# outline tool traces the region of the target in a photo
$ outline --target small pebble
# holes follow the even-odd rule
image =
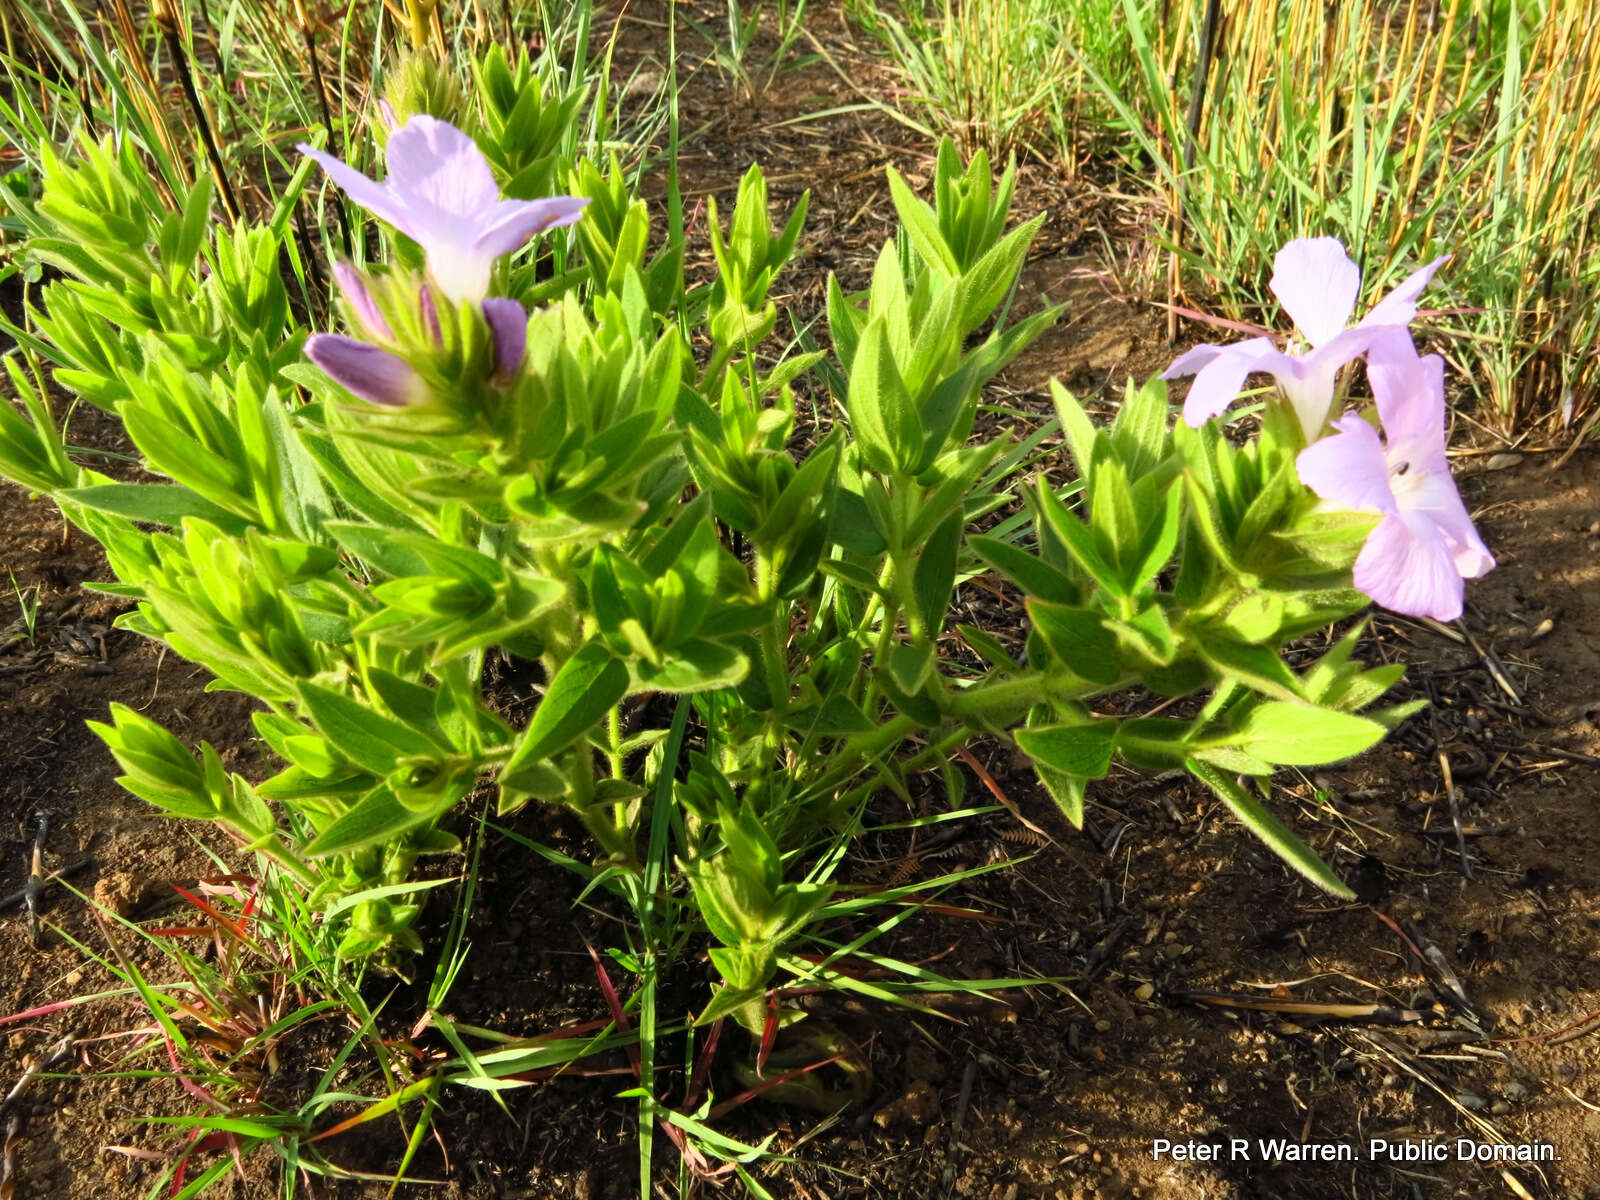
[[[1134,998],[1139,1001],[1143,1002],[1148,1001],[1153,997],[1155,989],[1151,983],[1146,982],[1140,985],[1134,992]]]

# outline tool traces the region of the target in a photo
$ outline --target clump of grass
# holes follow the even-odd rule
[[[1059,162],[1071,174],[1089,151],[1103,144],[1111,112],[1087,82],[1086,63],[1106,78],[1122,81],[1135,66],[1129,46],[1118,35],[1117,0],[902,0],[896,9],[855,0],[846,9],[857,25],[882,43],[906,80],[907,94],[896,114],[932,138],[950,132],[969,156],[981,150],[1000,160],[1013,151],[1028,152]]]
[[[360,973],[339,962],[320,917],[292,884],[270,872],[260,878],[228,874],[202,879],[195,891],[175,888],[183,904],[177,922],[146,926],[101,909],[93,909],[109,951],[103,955],[59,929],[55,931],[107,971],[119,986],[4,1018],[33,1019],[90,1002],[127,998],[138,1014],[132,1027],[91,1040],[127,1042],[101,1076],[175,1083],[187,1102],[138,1120],[158,1133],[152,1145],[107,1145],[106,1150],[159,1166],[159,1177],[147,1195],[200,1196],[230,1173],[247,1179],[246,1162],[270,1150],[285,1196],[310,1194],[313,1177],[400,1180],[425,1132],[439,1078],[418,1072],[409,1043],[380,1037],[376,1013],[362,996]],[[348,1172],[324,1156],[315,1142],[393,1112],[418,1099],[426,1105],[420,1121],[404,1128],[409,1148],[393,1177]],[[362,1105],[356,1115],[332,1125],[331,1118],[352,1104]],[[144,942],[146,953],[133,954],[131,941]],[[279,1056],[293,1054],[295,1069],[291,1070]]]
[[[1212,39],[1204,36],[1207,0],[1174,3],[1164,23],[1140,0],[1121,0],[1123,24],[1138,65],[1133,75],[1118,82],[1084,55],[1078,61],[1114,113],[1129,148],[1157,185],[1172,268],[1169,301],[1191,289],[1215,297],[1230,317],[1243,318],[1267,304],[1265,285],[1276,249],[1294,236],[1333,235],[1345,242],[1375,289],[1437,252],[1457,256],[1442,283],[1454,297],[1462,365],[1506,428],[1541,405],[1548,416],[1564,404],[1567,418],[1596,399],[1600,368],[1589,348],[1600,325],[1596,206],[1600,191],[1600,131],[1586,116],[1600,100],[1600,43],[1580,0],[1494,5],[1467,0],[1385,6],[1371,0],[1331,8],[1308,0],[1245,6],[1223,16]]]

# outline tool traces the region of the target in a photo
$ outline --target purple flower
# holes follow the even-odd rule
[[[390,135],[385,149],[389,175],[381,185],[328,154],[300,143],[298,149],[318,162],[351,199],[389,223],[423,247],[432,276],[446,298],[454,304],[485,297],[495,260],[513,251],[539,231],[577,221],[588,200],[566,196],[530,201],[501,199],[488,161],[472,139],[446,122],[419,113]]]
[[[1451,256],[1440,257],[1409,276],[1353,327],[1347,328],[1359,290],[1360,271],[1336,238],[1328,237],[1292,240],[1278,252],[1269,286],[1310,348],[1302,354],[1281,353],[1268,336],[1228,345],[1202,344],[1181,355],[1160,378],[1196,375],[1185,401],[1183,418],[1192,427],[1220,414],[1237,397],[1249,373],[1260,371],[1272,374],[1295,411],[1308,442],[1316,440],[1332,409],[1338,370],[1368,350],[1386,329],[1406,326],[1417,313],[1416,300],[1437,269]]]
[[[1354,564],[1354,586],[1393,611],[1445,621],[1461,616],[1465,579],[1483,576],[1496,563],[1480,538],[1452,480],[1446,455],[1443,359],[1436,355],[1419,358],[1407,334],[1393,329],[1373,346],[1367,367],[1385,434],[1382,443],[1373,427],[1356,414],[1347,414],[1334,423],[1339,432],[1315,443],[1296,458],[1301,481],[1323,499],[1340,507],[1384,514]]]
[[[401,407],[427,400],[428,387],[414,369],[402,358],[386,350],[337,334],[313,334],[305,344],[306,356],[338,383],[363,400],[385,407]]]

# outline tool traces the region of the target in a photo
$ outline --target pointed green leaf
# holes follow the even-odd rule
[[[1339,880],[1328,866],[1310,847],[1269,812],[1264,805],[1242,787],[1222,769],[1193,758],[1187,764],[1188,770],[1222,799],[1239,820],[1292,868],[1307,879],[1340,899],[1354,900],[1354,893]]]

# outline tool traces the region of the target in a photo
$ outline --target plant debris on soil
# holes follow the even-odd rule
[[[1469,588],[1467,616],[1447,627],[1374,613],[1363,654],[1408,665],[1398,695],[1432,701],[1373,752],[1336,770],[1278,773],[1273,806],[1352,885],[1359,901],[1339,905],[1297,878],[1186,776],[1115,774],[1092,791],[1084,830],[1071,829],[1022,764],[993,743],[975,742],[962,757],[968,785],[1015,811],[957,825],[947,838],[865,838],[846,882],[898,885],[1005,858],[1019,861],[938,896],[942,904],[883,938],[876,951],[960,978],[1030,977],[1036,984],[988,998],[927,996],[928,1014],[817,997],[814,1017],[851,1041],[872,1073],[867,1098],[834,1114],[755,1102],[728,1116],[725,1131],[795,1159],[754,1168],[773,1195],[822,1200],[919,1196],[1010,1200],[1600,1196],[1600,453],[1529,453],[1509,464],[1482,441],[1456,460],[1467,504],[1500,565]],[[0,1016],[103,990],[111,980],[61,935],[106,950],[76,889],[135,919],[215,869],[204,848],[247,865],[214,831],[165,819],[115,785],[112,757],[83,723],[124,702],[245,771],[262,756],[243,695],[205,691],[205,673],[111,623],[126,602],[79,588],[110,576],[97,546],[64,528],[51,504],[0,488],[0,565],[39,606],[30,638],[11,594],[0,600],[0,893],[27,892],[41,813],[48,819],[34,895],[42,937],[33,945],[25,902],[0,907]],[[892,221],[884,164],[926,183],[934,149],[880,112],[858,111],[793,125],[785,121],[858,99],[825,64],[786,74],[758,106],[740,104],[708,64],[684,94],[686,197],[730,196],[747,164],[761,161],[780,212],[811,188],[810,251],[781,283],[803,317],[821,312],[827,271],[859,287]],[[176,1083],[109,1077],[124,1044],[110,1036],[149,1023],[136,999],[120,997],[1,1027],[0,1097],[33,1072],[0,1107],[7,1185],[19,1200],[144,1195],[160,1165],[105,1150],[112,1142],[171,1149],[141,1118],[191,1110]],[[1049,212],[1017,305],[1066,302],[1063,322],[1004,374],[991,399],[1044,420],[1049,376],[1101,405],[1171,361],[1162,310],[1118,297],[1121,264],[1106,262],[1097,230],[1122,247],[1142,237],[1139,211],[1025,163],[1013,213]],[[614,1098],[633,1078],[607,1061],[505,1095],[509,1115],[482,1093],[451,1092],[409,1173],[448,1197],[607,1200],[637,1193],[635,1106]],[[574,907],[580,885],[503,838],[486,842],[466,970],[449,997],[453,1018],[517,1036],[607,1015],[585,943],[607,944],[604,908]],[[330,1160],[367,1172],[393,1171],[405,1140],[391,1119],[321,1143]],[[1022,611],[990,589],[968,584],[957,599],[966,619],[1015,640]],[[818,6],[807,25],[870,89],[875,64],[850,50],[840,15]],[[279,1164],[260,1150],[217,1195],[277,1195]],[[556,817],[528,811],[514,818],[528,834],[581,857],[583,837]],[[118,450],[117,424],[81,407],[73,417],[72,443]],[[335,1046],[284,1047],[286,1085],[327,1065]],[[1370,1139],[1445,1147],[1438,1159],[1372,1161]],[[392,1018],[403,1031],[419,1012],[423,988],[390,981]],[[626,52],[647,61],[661,30],[645,19],[623,37]],[[381,1196],[385,1184],[315,1181],[315,1196]],[[454,898],[439,888],[425,918],[441,931]],[[904,803],[885,794],[879,815],[904,819]],[[676,1152],[657,1138],[660,1179]],[[686,1082],[666,1071],[662,1086],[677,1096]],[[1156,1156],[1158,1139],[1190,1150]]]

